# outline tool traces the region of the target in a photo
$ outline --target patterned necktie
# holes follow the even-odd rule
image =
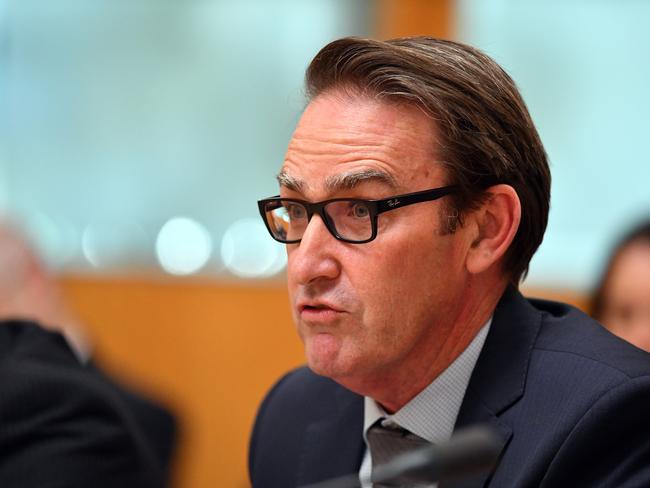
[[[367,439],[371,455],[372,463],[372,473],[375,473],[376,467],[390,462],[397,457],[407,452],[421,448],[431,444],[428,441],[398,426],[395,427],[382,425],[382,418],[367,430]],[[373,488],[410,488],[431,486],[431,482],[421,481],[405,474],[389,482],[375,483],[374,474],[370,477],[373,479]]]

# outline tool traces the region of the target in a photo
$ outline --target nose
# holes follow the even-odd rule
[[[310,220],[299,244],[288,245],[288,265],[287,269],[289,281],[299,284],[308,284],[320,279],[331,280],[336,278],[340,274],[341,265],[337,255],[337,251],[343,243],[339,242],[329,231],[320,216],[315,214]]]

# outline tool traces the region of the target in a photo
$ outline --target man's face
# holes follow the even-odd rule
[[[366,244],[352,244],[335,240],[317,214],[312,218],[300,243],[288,245],[288,284],[294,320],[305,347],[308,364],[316,373],[328,376],[361,394],[395,368],[412,370],[414,374],[425,374],[437,355],[444,353],[444,344],[455,331],[454,325],[461,318],[467,278],[464,260],[470,244],[462,228],[449,235],[442,226],[443,199],[412,205],[379,215],[377,239]],[[443,186],[447,183],[435,153],[435,127],[431,119],[418,109],[367,99],[326,94],[317,98],[308,106],[293,135],[280,176],[281,196],[304,199],[312,202],[341,197],[376,199]]]

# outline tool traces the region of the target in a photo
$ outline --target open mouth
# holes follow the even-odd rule
[[[314,311],[321,310],[333,310],[329,307],[324,305],[306,305],[302,307],[302,310]]]
[[[313,304],[304,304],[298,307],[302,318],[309,321],[322,322],[329,322],[336,319],[340,315],[340,311],[328,305],[312,303]]]

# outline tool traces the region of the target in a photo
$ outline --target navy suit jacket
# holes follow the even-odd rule
[[[615,337],[583,313],[567,305],[546,301],[525,299],[518,291],[509,288],[496,308],[491,328],[474,370],[454,429],[481,423],[493,426],[499,435],[501,450],[500,461],[491,473],[443,485],[447,487],[650,487],[650,355]],[[250,477],[254,488],[289,488],[358,472],[364,451],[362,435],[364,413],[363,398],[332,381],[302,368],[285,375],[270,391],[260,408],[251,439],[249,458]]]

